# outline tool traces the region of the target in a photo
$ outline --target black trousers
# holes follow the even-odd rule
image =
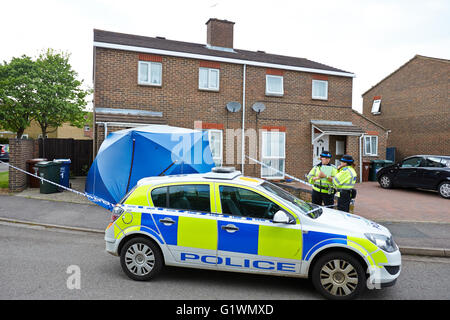
[[[313,190],[312,193],[312,203],[319,205],[321,205],[330,206],[334,204],[334,194],[323,193]]]
[[[338,197],[337,205],[337,209],[342,211],[349,212],[350,208],[351,196],[351,191],[349,190],[341,190],[340,193],[340,197]]]

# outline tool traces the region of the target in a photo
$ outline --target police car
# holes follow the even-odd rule
[[[132,280],[148,280],[156,276],[164,265],[296,277],[310,278],[318,291],[328,299],[353,299],[366,288],[378,288],[393,285],[400,274],[401,266],[401,255],[387,228],[359,216],[304,202],[277,186],[265,180],[243,176],[241,172],[228,168],[216,168],[210,173],[144,178],[113,208],[113,220],[105,231],[106,251],[119,257],[123,270]]]

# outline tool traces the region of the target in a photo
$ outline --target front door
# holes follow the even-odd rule
[[[328,150],[329,150],[329,137],[328,135],[324,135],[315,141],[313,145],[313,165],[314,165],[320,162],[320,155],[323,151]]]
[[[302,236],[300,224],[277,224],[272,222],[273,215],[279,210],[285,210],[280,205],[264,196],[259,192],[243,186],[218,185],[217,191],[220,195],[219,211],[224,214],[218,217],[218,240],[217,263],[219,269],[249,272],[279,273],[286,274],[299,272],[301,263],[302,250]]]

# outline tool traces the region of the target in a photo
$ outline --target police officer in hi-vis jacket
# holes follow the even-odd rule
[[[337,170],[335,166],[330,163],[332,156],[329,151],[323,151],[320,155],[321,163],[320,163],[313,167],[307,176],[309,182],[312,186],[313,189],[312,194],[312,203],[320,205],[330,206],[334,204],[334,191],[332,181],[331,179],[337,174]]]
[[[337,192],[338,202],[337,209],[343,211],[349,212],[351,199],[356,197],[356,191],[354,188],[357,178],[357,174],[353,166],[354,161],[352,156],[348,155],[345,155],[339,160],[343,163],[338,167],[338,171],[334,178],[331,180],[333,185]]]

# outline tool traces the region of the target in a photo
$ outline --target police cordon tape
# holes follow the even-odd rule
[[[74,193],[87,198],[89,200],[95,202],[101,203],[111,209],[115,206],[114,205],[107,201],[94,195],[88,193],[84,193],[70,188],[60,184],[54,182],[37,175],[33,174],[22,169],[14,166],[8,163],[4,162],[0,160],[0,163],[6,164],[8,166],[14,169],[26,174],[30,176],[32,176],[38,179],[43,183],[44,181],[51,184],[63,189]]]
[[[302,180],[278,170],[265,164],[264,163],[252,158],[248,156],[245,157],[252,161],[253,161],[260,165],[275,171],[278,173],[280,173],[284,176],[286,176],[290,178],[295,181],[299,182],[305,185],[312,187],[313,185],[303,180]],[[323,207],[336,207],[337,205],[338,204],[334,204],[325,206]],[[351,206],[354,206],[355,200],[356,199],[351,199]],[[334,199],[336,199],[336,195],[334,195]]]
[[[94,195],[72,189],[54,182],[16,167],[8,163],[4,162],[0,160],[0,163],[3,163],[12,168],[26,174],[34,177],[38,179],[42,182],[44,181],[51,184],[63,189],[74,193],[84,197],[91,201],[101,203],[105,205],[111,209],[115,206],[107,201]],[[280,171],[263,163],[253,158],[247,156],[245,157],[254,162],[279,173],[293,180],[312,187],[312,185],[305,181],[288,174]]]
[[[282,172],[259,161],[248,156],[245,157],[252,161],[265,167],[282,174],[282,175],[292,179],[293,180],[299,182],[308,186],[312,187],[313,186],[309,183],[303,180],[299,179],[284,172]]]

